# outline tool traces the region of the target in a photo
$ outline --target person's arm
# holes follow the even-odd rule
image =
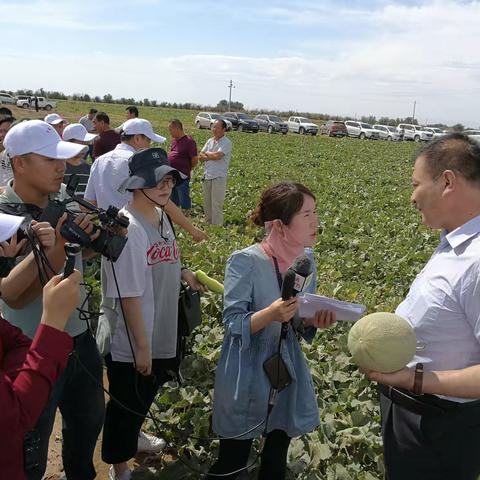
[[[429,372],[425,371],[423,375],[422,393],[475,399],[480,398],[480,364],[463,369],[447,371],[435,371]],[[368,377],[373,381],[386,385],[402,388],[409,390],[413,389],[415,370],[414,368],[405,368],[394,373],[367,372]]]
[[[175,205],[170,199],[165,206],[165,211],[169,216],[171,218],[172,222],[179,226],[190,234],[195,241],[199,242],[208,238],[208,235],[204,231],[193,225],[190,221],[183,213],[180,208]]]
[[[136,368],[139,373],[143,375],[149,375],[151,372],[152,361],[151,354],[150,343],[147,338],[141,308],[141,297],[131,297],[127,298],[122,298],[123,307],[125,314],[125,318],[129,332],[131,333],[135,350],[135,358]]]
[[[27,257],[17,264],[7,277],[2,280],[1,290],[2,294],[2,298],[11,308],[20,309],[28,304],[40,295],[43,287],[39,275],[38,267],[32,252]],[[59,221],[55,230],[46,222],[34,223],[32,227],[44,249],[45,254],[49,262],[51,269],[47,267],[44,272],[48,280],[61,270],[65,262],[65,253],[64,246],[66,241],[62,236],[60,232],[61,227],[66,218],[65,214]],[[93,226],[88,217],[81,213],[75,218],[75,222],[87,233],[91,233]],[[90,237],[93,239],[97,238],[98,232]]]
[[[56,276],[45,286],[44,295],[44,306],[41,323],[32,342],[17,377],[13,378],[3,371],[0,375],[0,402],[4,415],[0,414],[0,430],[5,431],[14,431],[24,433],[33,428],[48,400],[54,383],[65,367],[73,344],[71,337],[62,331],[69,316],[78,303],[80,298],[79,283],[81,276],[77,270],[68,278],[63,280],[61,276]],[[17,328],[0,318],[0,335],[1,341],[12,349],[12,342],[26,342]],[[8,364],[8,350],[5,359]]]
[[[220,151],[213,152],[207,151],[201,153],[199,157],[200,160],[209,160],[213,161],[220,160],[225,156],[224,152]]]
[[[191,158],[191,167],[192,169],[195,168],[199,161],[199,157],[200,156],[196,155],[192,157]]]

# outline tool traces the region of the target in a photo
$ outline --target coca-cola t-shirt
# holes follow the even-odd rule
[[[147,338],[151,346],[152,358],[166,359],[176,357],[177,324],[181,269],[180,256],[173,230],[166,215],[158,208],[159,224],[155,227],[129,204],[122,211],[129,219],[128,240],[118,260],[113,264],[117,279],[121,298],[141,297],[142,318]],[[127,337],[118,294],[110,262],[102,262],[103,274],[102,287],[105,305],[100,309],[105,313],[100,317],[97,335],[97,342],[103,355],[110,352],[114,361],[132,362],[133,358]]]

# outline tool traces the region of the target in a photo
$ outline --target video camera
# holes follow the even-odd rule
[[[78,183],[77,175],[73,174],[70,178],[66,188],[67,197],[64,201],[50,200],[46,208],[42,209],[35,205],[18,203],[0,204],[0,211],[8,214],[21,215],[27,217],[17,232],[17,241],[29,236],[31,219],[48,222],[54,229],[63,214],[67,212],[67,217],[60,230],[61,235],[69,242],[92,249],[114,262],[118,259],[127,241],[127,237],[115,234],[109,228],[115,227],[128,228],[129,222],[128,218],[119,214],[119,209],[111,205],[107,210],[99,208],[75,194]],[[93,233],[100,230],[99,237],[92,242],[89,235],[75,223],[75,218],[79,213],[68,210],[67,205],[72,202],[76,202],[81,205],[90,213],[95,213],[100,221],[100,226],[95,226]]]

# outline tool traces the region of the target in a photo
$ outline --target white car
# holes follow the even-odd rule
[[[207,112],[200,112],[195,119],[195,124],[196,128],[200,129],[204,128],[209,129],[213,126],[214,122],[219,119],[224,120],[227,126],[227,131],[230,131],[232,128],[232,123],[227,119],[221,115],[217,113]]]
[[[435,127],[424,127],[423,130],[429,132],[433,134],[433,139],[435,139],[446,135],[446,132],[443,130],[439,128]]]
[[[0,104],[10,104],[15,105],[15,99],[13,96],[6,92],[0,92]]]
[[[396,129],[396,127],[385,125],[373,125],[373,128],[379,132],[380,139],[386,140],[389,141],[398,141],[401,139],[399,134]]]
[[[38,107],[45,110],[49,111],[56,108],[56,102],[52,101],[43,97],[38,96]],[[31,96],[25,99],[20,99],[15,102],[17,107],[26,109],[30,108],[35,108],[35,102],[34,100],[35,96]]]
[[[314,124],[311,120],[305,117],[295,116],[290,116],[287,122],[288,127],[288,131],[300,134],[310,134],[314,136],[318,134],[318,125]]]
[[[480,130],[472,129],[467,129],[469,130],[464,130],[462,133],[475,140],[479,142],[480,142]]]
[[[416,142],[425,141],[429,141],[433,139],[433,133],[428,131],[424,131],[424,127],[418,125],[408,124],[400,124],[396,127],[401,136],[403,131],[403,140],[412,140]]]
[[[362,139],[379,139],[380,137],[379,131],[374,129],[372,125],[362,122],[347,120],[349,121],[345,121],[345,125],[347,128],[348,136],[357,138]]]

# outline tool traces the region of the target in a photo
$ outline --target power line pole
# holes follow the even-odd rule
[[[415,116],[416,105],[416,101],[415,99],[413,106],[412,124],[414,124]]]
[[[228,107],[228,111],[232,110],[231,109],[231,103],[232,89],[236,87],[234,86],[232,81],[231,79],[228,86],[229,90],[229,96]]]

